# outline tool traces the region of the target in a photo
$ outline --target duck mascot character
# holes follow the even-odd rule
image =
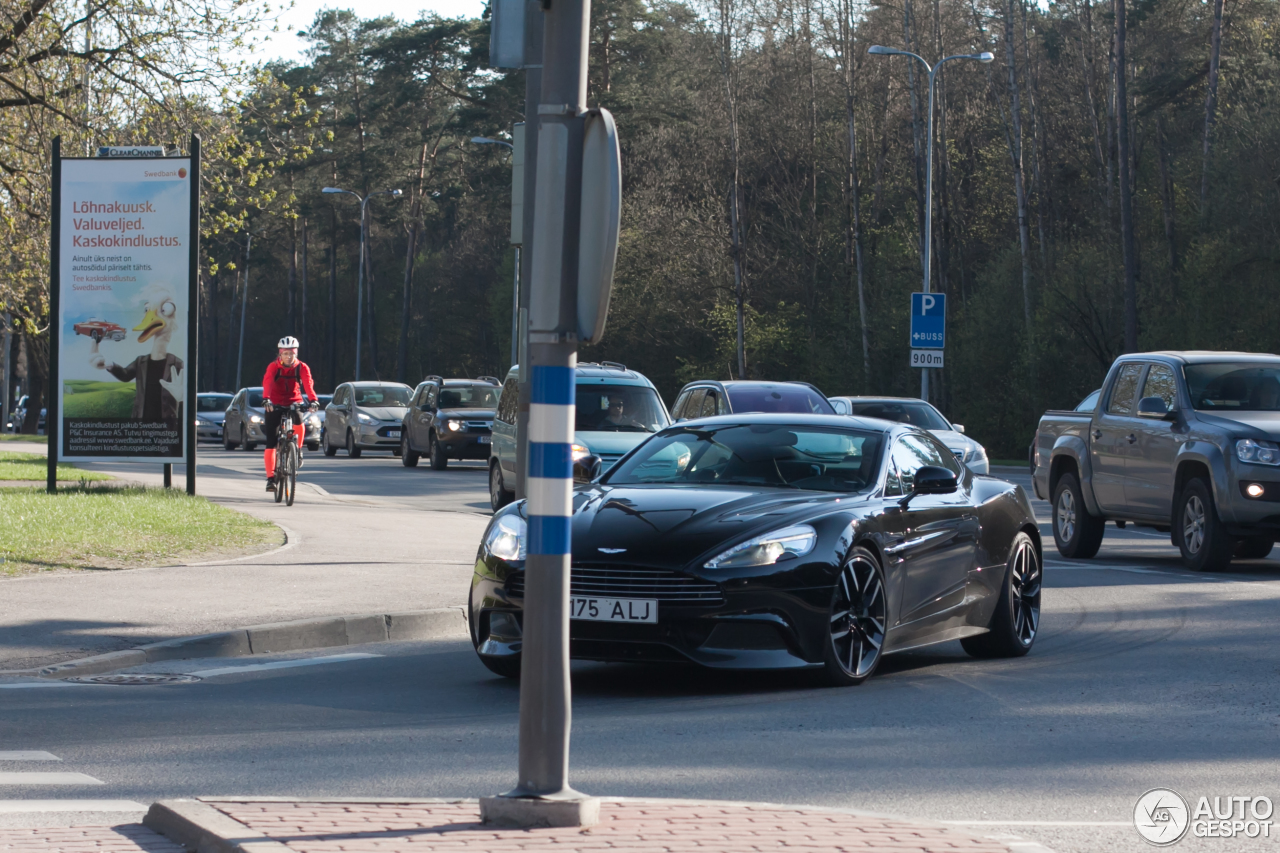
[[[119,365],[99,354],[99,341],[94,340],[91,346],[90,365],[105,370],[122,382],[134,381],[136,389],[131,419],[151,423],[163,422],[175,430],[181,425],[185,386],[183,379],[183,360],[168,352],[168,348],[179,322],[176,303],[169,289],[161,285],[152,285],[138,294],[144,313],[142,319],[132,330],[139,333],[137,340],[141,343],[151,342],[150,352],[138,356],[131,364]]]

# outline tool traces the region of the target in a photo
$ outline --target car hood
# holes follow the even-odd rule
[[[581,562],[680,567],[710,551],[730,546],[752,532],[762,533],[786,525],[851,496],[821,492],[799,492],[781,489],[719,487],[621,486],[594,485],[575,493],[573,523],[573,561]]]
[[[575,442],[584,445],[596,455],[616,457],[623,455],[650,437],[654,433],[642,432],[592,431],[577,431],[575,435]]]
[[[460,408],[458,409],[439,409],[439,417],[443,419],[449,418],[475,420],[492,420],[495,414],[495,410],[491,409],[470,409]]]
[[[950,449],[970,450],[979,445],[974,441],[963,434],[953,430],[927,430],[941,441]]]
[[[358,411],[380,420],[393,420],[398,421],[402,420],[407,411],[407,407],[367,407],[361,406],[357,407]]]

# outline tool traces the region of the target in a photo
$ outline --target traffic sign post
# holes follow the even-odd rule
[[[929,369],[942,367],[945,342],[946,298],[945,294],[926,291],[911,294],[910,332],[911,354],[911,367],[922,369],[921,380],[921,397],[927,401],[929,397]]]

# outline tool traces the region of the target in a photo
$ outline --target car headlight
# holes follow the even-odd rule
[[[460,431],[464,429],[464,425],[462,422],[455,420],[447,420],[445,424],[446,427],[449,431],[454,432]]]
[[[486,550],[494,556],[507,561],[524,561],[526,557],[527,522],[517,515],[509,514],[499,518],[490,528],[486,534],[483,543]]]
[[[311,414],[307,419],[308,424],[312,426],[319,427],[321,423],[320,417],[316,414]]]
[[[576,463],[586,458],[591,455],[590,449],[585,446],[576,443],[571,446],[571,454],[572,462]]]
[[[968,461],[975,462],[986,461],[987,457],[984,446],[974,444],[968,455]]]
[[[790,556],[795,557],[806,555],[814,548],[817,538],[816,531],[809,525],[801,524],[770,532],[749,540],[731,548],[706,563],[703,567],[711,569],[747,567],[770,565]]]
[[[254,414],[249,417],[250,423],[255,424],[260,424],[264,422],[264,418],[259,415]]]
[[[359,423],[373,425],[378,423],[378,420],[363,412],[357,412],[357,420]]]
[[[1236,454],[1239,460],[1247,463],[1269,465],[1280,465],[1280,445],[1269,441],[1250,439],[1241,439],[1236,442]]]

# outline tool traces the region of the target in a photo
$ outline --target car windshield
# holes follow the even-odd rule
[[[450,385],[442,389],[439,393],[437,407],[443,409],[496,409],[498,400],[498,388],[491,385]]]
[[[246,404],[252,408],[262,408],[264,405],[264,400],[262,388],[252,388],[246,390]]]
[[[642,484],[766,486],[818,491],[856,492],[868,489],[877,483],[882,433],[831,427],[761,424],[700,428],[694,425],[676,427],[650,439],[633,454],[611,470],[602,481],[610,485]]]
[[[356,387],[355,392],[355,405],[365,407],[407,407],[412,391],[406,386],[376,386],[372,387]]]
[[[1184,370],[1193,407],[1198,410],[1256,411],[1280,411],[1280,364],[1223,363],[1187,364]]]
[[[225,410],[228,406],[232,398],[230,394],[201,394],[197,396],[197,412],[220,412]]]
[[[325,394],[317,395],[317,401],[319,406],[323,407],[328,405],[332,400],[333,395]]]
[[[754,384],[728,386],[727,393],[734,413],[832,414],[837,414],[827,399],[808,386],[788,383],[773,384]]]
[[[670,421],[654,389],[644,386],[579,384],[575,386],[576,408],[575,431],[655,432],[667,426]]]
[[[910,424],[928,430],[952,430],[951,425],[929,404],[922,402],[883,401],[875,402],[867,402],[851,401],[851,414]]]

